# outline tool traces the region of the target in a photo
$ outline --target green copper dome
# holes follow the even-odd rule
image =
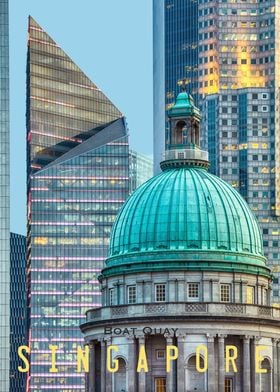
[[[174,117],[189,116],[193,116],[193,115],[199,118],[201,117],[200,114],[199,109],[195,106],[194,101],[192,96],[185,91],[180,92],[177,97],[175,103],[170,110],[169,109],[168,115],[170,118]]]
[[[203,168],[188,166],[177,168],[171,168],[152,178],[137,189],[126,202],[120,212],[113,227],[110,246],[110,255],[102,272],[103,276],[125,273],[134,273],[144,271],[185,270],[232,271],[270,276],[270,272],[265,263],[266,259],[263,254],[262,239],[256,219],[242,197],[229,185]]]

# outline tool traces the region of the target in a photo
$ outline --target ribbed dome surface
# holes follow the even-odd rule
[[[121,210],[113,227],[110,245],[110,256],[106,263],[107,267],[104,271],[121,266],[125,270],[157,269],[157,262],[164,262],[165,268],[171,268],[212,269],[216,270],[235,269],[241,272],[248,271],[269,274],[263,254],[262,239],[256,219],[242,197],[227,183],[203,169],[192,167],[184,167],[176,169],[170,169],[151,179],[137,189],[130,197]]]

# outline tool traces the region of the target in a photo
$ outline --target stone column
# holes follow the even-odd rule
[[[101,345],[101,353],[100,357],[101,363],[100,374],[101,380],[101,392],[106,392],[106,342],[102,339],[100,343]]]
[[[112,377],[113,373],[109,372],[109,371],[106,366],[106,381],[105,385],[106,385],[105,391],[108,392],[112,392]],[[105,360],[105,365],[108,365],[107,364],[107,347],[111,345],[112,345],[112,338],[110,337],[111,338],[106,338],[106,343]]]
[[[105,306],[106,306],[106,286],[103,285],[101,289],[101,297],[102,305]]]
[[[136,282],[137,298],[139,299],[139,303],[142,303],[146,302],[144,300],[145,297],[144,296],[144,282],[145,284],[144,280],[137,280]]]
[[[218,391],[220,392],[224,392],[225,386],[225,369],[224,346],[224,340],[226,336],[224,335],[219,335],[218,338],[218,356],[219,354],[218,362],[219,366],[218,375]],[[209,361],[210,363],[210,359],[209,357]]]
[[[247,303],[247,287],[248,281],[242,280],[241,286],[242,288],[242,295],[241,293],[242,297],[241,302],[245,304]]]
[[[220,302],[220,291],[218,286],[219,280],[215,279],[212,279],[211,282],[211,297],[210,302]]]
[[[186,301],[186,297],[185,295],[186,291],[185,286],[185,280],[181,279],[178,279],[177,286],[178,284],[178,297],[177,301],[180,302],[184,302]]]
[[[243,392],[251,392],[251,363],[250,358],[251,360],[250,351],[250,337],[246,336],[243,339],[243,362],[242,360],[243,368]]]
[[[237,303],[236,298],[236,275],[234,271],[233,272],[232,290],[232,295],[231,302],[235,303],[236,301]]]
[[[272,363],[273,379],[273,392],[277,392],[279,391],[278,386],[278,356],[277,349],[278,339],[272,339],[273,359]]]
[[[191,129],[191,143],[194,144],[195,144],[195,130],[193,126]]]
[[[144,294],[145,302],[151,303],[149,302],[155,302],[154,297],[154,293],[153,291],[154,289],[152,285],[153,281],[151,280],[146,280],[144,286]]]
[[[116,305],[120,305],[120,284],[118,280],[114,285],[116,294]]]
[[[257,274],[257,279],[255,293],[254,292],[255,296],[255,302],[252,303],[258,304],[260,303],[259,300],[259,288],[260,286],[259,281],[259,277]]]
[[[267,290],[267,306],[271,306],[271,299],[272,291],[272,287],[270,284]]]
[[[178,302],[178,279],[175,279],[175,284],[174,282],[175,286],[175,300],[174,298],[175,302]]]
[[[119,303],[120,305],[125,304],[125,286],[123,282],[120,282],[118,287],[119,289]]]
[[[95,389],[96,379],[95,358],[95,348],[94,343],[91,342],[89,345],[89,364],[88,383],[88,387],[87,391],[90,392],[94,392],[96,388]]]
[[[240,280],[236,279],[234,279],[233,282],[233,295],[232,302],[238,303],[242,302],[241,295],[241,287]]]
[[[217,392],[218,383],[217,383],[215,371],[215,340],[214,336],[211,335],[207,335],[208,343],[207,341],[208,351],[208,388],[207,392]]]
[[[255,336],[253,340],[252,361],[252,367],[251,365],[252,373],[252,384],[251,386],[252,392],[259,392],[260,390],[260,374],[256,373],[256,359],[255,361],[256,353],[256,347],[259,343],[260,338]]]
[[[177,338],[178,353],[177,366],[177,392],[181,392],[185,390],[185,367],[184,369],[185,364],[184,355],[185,335],[180,334]]]
[[[278,339],[277,346],[277,374],[278,372],[277,382],[280,390],[280,342]]]
[[[142,369],[142,371],[138,373],[138,392],[146,392],[146,374]],[[141,345],[144,345],[145,347],[145,336],[140,336],[138,337],[139,349]]]
[[[175,385],[175,363],[173,360],[171,363],[171,371],[168,373],[166,373],[166,392],[172,392],[176,390]],[[168,346],[172,346],[173,344],[173,338],[169,336],[165,336],[166,338],[166,345]]]
[[[201,299],[202,302],[210,302],[212,297],[212,284],[209,279],[204,278],[202,282],[202,286]]]
[[[176,300],[176,294],[177,284],[175,280],[176,279],[170,279],[168,282],[168,301],[171,302],[175,302]]]
[[[136,341],[134,336],[127,338],[128,346],[128,391],[135,391],[137,390],[136,383]]]

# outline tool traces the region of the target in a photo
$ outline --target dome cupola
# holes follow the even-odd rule
[[[246,202],[239,193],[226,182],[208,172],[208,153],[200,148],[200,137],[199,132],[200,114],[189,94],[183,90],[178,96],[174,105],[168,113],[170,127],[166,141],[166,150],[164,159],[161,163],[162,173],[150,179],[136,190],[125,203],[118,215],[112,230],[110,245],[110,253],[101,277],[123,274],[133,274],[145,271],[207,271],[247,273],[271,277],[263,252],[262,239],[257,221]]]
[[[201,116],[197,107],[195,107],[192,96],[185,91],[183,91],[178,95],[175,103],[168,113],[169,121],[169,129],[166,138],[166,150],[164,155],[164,159],[161,163],[162,170],[172,167],[192,166],[209,167],[208,152],[201,150],[200,145],[200,122]]]

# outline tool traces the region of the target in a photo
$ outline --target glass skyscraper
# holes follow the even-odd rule
[[[139,153],[135,151],[131,150],[130,153],[130,191],[132,191],[149,179],[153,176],[153,161],[151,158],[146,155]]]
[[[21,392],[25,390],[26,377],[26,373],[22,373],[18,371],[18,366],[22,365],[21,360],[19,359],[17,351],[19,346],[27,345],[27,293],[26,270],[26,237],[23,235],[11,233],[10,238],[11,282],[10,323],[11,327],[10,342],[10,387],[9,391],[14,392]]]
[[[10,350],[10,253],[9,202],[9,31],[8,0],[0,0],[0,56],[1,60],[0,67],[0,96],[1,100],[0,105],[0,310],[0,370],[0,391],[9,391],[9,371],[10,362],[9,358]]]
[[[165,134],[168,129],[168,124],[164,122],[164,105],[168,111],[174,102],[175,98],[181,90],[183,84],[186,85],[186,90],[192,94],[197,105],[198,79],[198,1],[174,0],[175,1],[158,0],[153,0],[153,6],[154,23],[153,32],[154,64],[154,129],[158,131],[154,135],[154,168],[156,173],[160,172],[160,164],[165,147]]]
[[[276,0],[227,2],[211,1],[163,0],[159,14],[154,12],[154,24],[158,25],[158,20],[164,13],[164,24],[158,36],[154,37],[155,44],[163,39],[165,43],[163,68],[155,68],[155,88],[164,89],[165,103],[161,106],[162,114],[168,107],[170,97],[175,94],[182,83],[186,84],[186,89],[192,92],[202,112],[202,141],[204,149],[208,147],[212,172],[220,176],[236,188],[245,198],[256,215],[263,231],[264,249],[274,273],[273,302],[279,304],[280,274],[280,212],[279,199],[280,185],[279,181],[280,151],[279,141],[280,135],[279,115],[280,59],[280,4]],[[164,139],[164,131],[162,124],[156,123],[154,129],[154,139]],[[155,162],[160,161],[160,143],[155,145]],[[158,73],[163,73],[166,86],[157,85]]]
[[[28,169],[28,234],[27,238],[28,250],[29,338],[31,346],[31,368],[28,377],[27,390],[36,392],[49,390],[62,392],[78,390],[84,390],[84,375],[77,373],[76,357],[77,347],[84,343],[78,326],[83,322],[87,309],[100,305],[101,294],[97,278],[107,254],[111,226],[120,207],[129,194],[129,150],[126,123],[121,113],[93,82],[88,78],[38,24],[30,17],[29,30],[27,76],[27,133]],[[49,372],[51,358],[49,344],[57,346],[57,373]]]

